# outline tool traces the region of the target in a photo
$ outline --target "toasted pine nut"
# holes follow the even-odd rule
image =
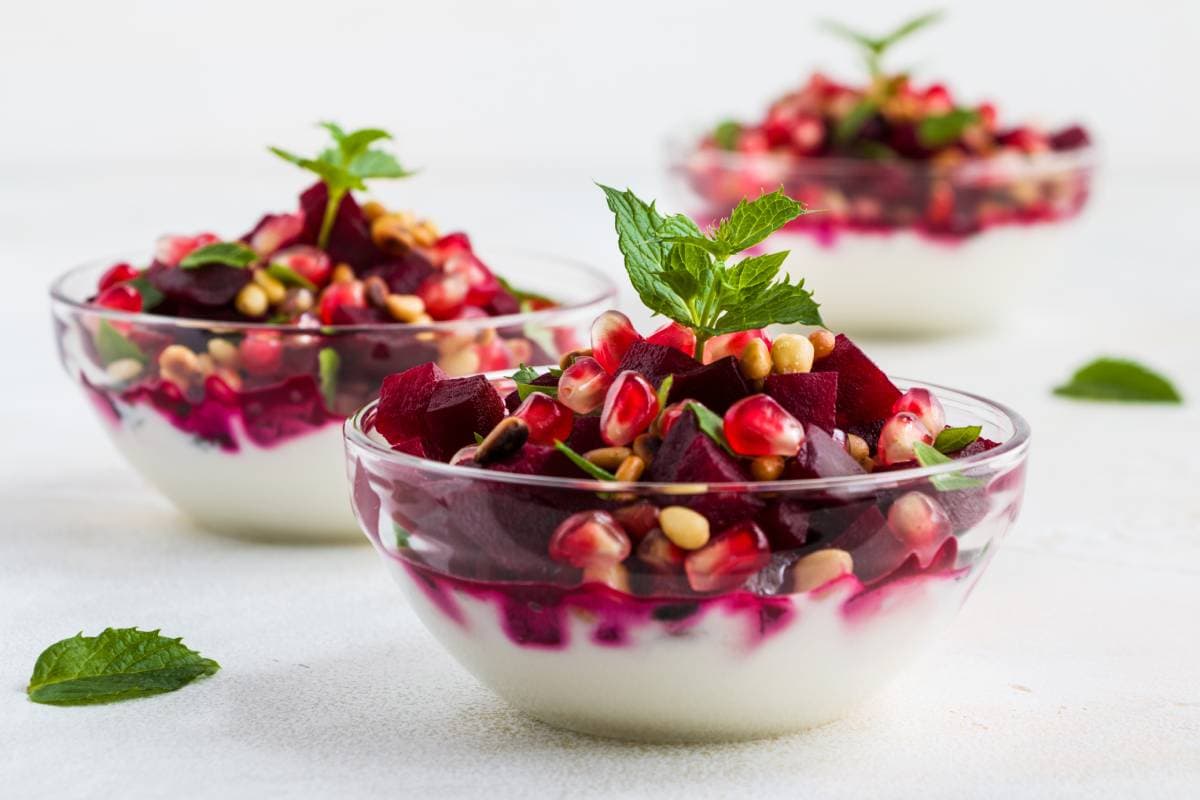
[[[781,374],[806,373],[811,371],[816,349],[810,340],[802,336],[794,334],[782,334],[776,338],[772,345],[771,356],[775,372]]]
[[[808,338],[814,349],[814,358],[818,360],[827,357],[833,350],[836,344],[835,336],[827,330],[821,329],[811,333]]]
[[[106,368],[106,372],[109,378],[116,382],[122,383],[130,381],[136,378],[143,370],[143,366],[141,362],[134,358],[121,358],[109,363]]]
[[[439,229],[431,222],[427,220],[423,220],[410,229],[410,234],[415,244],[421,247],[429,247],[436,243],[440,237]]]
[[[426,313],[424,303],[419,296],[410,294],[390,294],[385,298],[384,306],[388,313],[396,320],[410,323],[415,322]]]
[[[603,447],[584,452],[584,458],[597,466],[610,471],[614,471],[633,453],[629,447]]]
[[[240,361],[238,348],[232,342],[222,338],[212,338],[207,343],[207,351],[217,365],[232,369],[236,369]]]
[[[184,345],[173,344],[168,346],[160,353],[158,361],[160,373],[164,379],[175,384],[181,388],[186,389],[192,382],[200,377],[198,358],[194,352]]]
[[[311,309],[315,301],[313,294],[310,290],[302,287],[288,289],[284,299],[279,306],[279,312],[289,317],[295,317]]]
[[[710,537],[710,526],[707,518],[692,509],[682,506],[669,506],[661,509],[659,516],[659,525],[663,532],[672,543],[684,550],[696,550],[706,545]]]
[[[847,434],[845,446],[848,454],[861,465],[870,460],[870,452],[869,447],[864,439],[854,434]]]
[[[750,464],[751,476],[757,481],[772,481],[778,479],[784,468],[784,459],[779,456],[761,456],[753,459]]]
[[[385,280],[376,274],[365,279],[363,283],[364,293],[367,301],[372,307],[379,308],[385,308],[386,300],[390,293],[390,290]]]
[[[640,479],[646,467],[646,462],[636,455],[628,455],[620,464],[614,473],[618,481],[627,482],[634,482]]]
[[[529,433],[529,427],[520,417],[506,417],[499,422],[486,436],[476,449],[473,456],[475,463],[485,464],[500,460],[512,455],[519,451],[528,439]]]
[[[648,467],[651,464],[662,443],[661,437],[647,433],[638,435],[632,444],[633,453],[643,460]]]
[[[853,561],[851,555],[844,550],[829,548],[816,551],[805,556],[796,562],[792,571],[793,591],[799,593],[807,592],[820,587],[844,575],[851,573],[853,569]]]
[[[331,274],[331,283],[352,283],[356,278],[353,269],[349,264],[341,263],[334,267]]]
[[[269,306],[268,296],[264,289],[256,283],[249,283],[240,290],[235,299],[235,306],[239,312],[248,317],[259,317],[265,314]]]
[[[287,289],[281,281],[274,277],[264,270],[255,270],[252,277],[255,283],[263,289],[271,306],[277,305],[283,301],[287,293]]]
[[[386,208],[379,201],[371,200],[365,203],[362,207],[362,211],[368,222],[373,222],[377,219],[388,213]]]
[[[754,338],[743,348],[739,360],[739,367],[743,376],[749,380],[754,381],[765,379],[771,372],[772,359],[766,343],[760,339]]]
[[[569,367],[578,359],[587,356],[592,356],[593,352],[591,348],[584,348],[569,351],[561,356],[559,364],[560,368],[565,370]]]

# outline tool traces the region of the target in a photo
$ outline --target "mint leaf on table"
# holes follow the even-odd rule
[[[723,418],[703,405],[694,401],[689,401],[686,407],[695,415],[699,429],[731,455],[736,456],[724,433]]]
[[[953,109],[945,114],[927,117],[921,120],[917,128],[917,139],[924,148],[935,149],[950,144],[960,139],[966,129],[979,121],[979,115],[975,110],[965,109]]]
[[[246,268],[258,259],[258,254],[251,248],[239,242],[219,242],[196,249],[184,257],[179,263],[179,268],[190,269],[215,264],[236,268]]]
[[[594,479],[606,481],[617,481],[616,475],[592,463],[560,440],[555,440],[555,448],[566,456],[577,467]]]
[[[214,674],[220,668],[217,663],[184,646],[180,640],[161,636],[158,631],[140,631],[135,628],[116,629],[110,628],[95,637],[84,637],[82,633],[51,645],[38,657],[27,690],[30,701],[60,705],[78,705],[104,703],[174,691],[198,678]]]
[[[947,454],[959,451],[978,439],[982,432],[982,426],[966,426],[960,427],[947,428],[937,434],[933,447],[941,453]]]
[[[341,360],[337,351],[331,347],[324,347],[318,353],[318,369],[320,390],[328,410],[333,410],[336,397]]]
[[[1076,399],[1103,401],[1132,402],[1183,403],[1183,397],[1167,378],[1134,361],[1107,357],[1097,359],[1076,371],[1069,382],[1054,389],[1055,394]]]
[[[95,340],[96,351],[103,365],[107,366],[116,361],[124,359],[133,359],[144,365],[147,361],[147,357],[140,347],[129,339],[106,320],[101,320],[97,329]]]
[[[952,472],[935,475],[930,477],[930,482],[938,491],[945,492],[976,488],[984,485],[984,481],[977,478],[968,477],[958,472]],[[917,442],[914,446],[914,451],[918,462],[922,467],[926,467],[949,463],[953,463],[951,459],[933,447],[922,442]]]
[[[266,270],[267,273],[288,287],[303,288],[315,292],[318,288],[315,284],[285,264],[275,262],[267,265]]]

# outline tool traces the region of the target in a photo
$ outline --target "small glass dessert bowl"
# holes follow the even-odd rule
[[[376,403],[364,408],[344,424],[354,512],[423,623],[464,667],[513,706],[551,724],[597,735],[652,741],[747,739],[784,734],[835,720],[870,698],[948,627],[1020,510],[1029,432],[1024,420],[1000,404],[967,394],[921,383],[940,398],[950,425],[979,425],[999,446],[935,466],[822,478],[732,483],[619,482],[485,469],[424,459],[392,448],[375,432]],[[656,456],[699,465],[716,452],[708,438],[693,435],[680,453],[670,437]],[[841,445],[809,425],[810,460],[845,460]],[[702,548],[684,551],[673,544],[699,517],[712,536]]]

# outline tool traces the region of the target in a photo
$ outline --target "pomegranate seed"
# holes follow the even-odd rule
[[[178,265],[183,258],[198,248],[218,242],[219,238],[215,234],[209,233],[202,233],[193,237],[178,235],[169,235],[160,237],[155,246],[155,260],[167,266],[173,267]]]
[[[793,146],[803,155],[813,154],[820,150],[825,138],[825,130],[823,121],[818,116],[803,114],[798,116],[793,124],[790,134],[790,139]]]
[[[687,404],[694,401],[686,399],[668,405],[662,412],[657,420],[657,432],[659,436],[665,438],[673,426],[687,410]]]
[[[550,396],[540,392],[532,392],[512,414],[526,423],[529,429],[529,440],[537,444],[552,445],[556,441],[564,441],[570,436],[573,426],[573,412]]]
[[[703,363],[708,364],[728,356],[740,357],[742,351],[752,339],[761,339],[769,348],[771,343],[764,330],[760,329],[755,329],[712,337],[704,344]]]
[[[672,321],[657,330],[647,337],[647,342],[676,349],[690,357],[694,355],[696,343],[696,337],[692,330],[676,322]]]
[[[646,534],[639,544],[637,551],[637,555],[640,561],[655,570],[661,572],[678,572],[683,565],[688,553],[670,541],[661,530],[653,529]]]
[[[524,362],[515,362],[511,359],[509,350],[505,345],[504,341],[497,337],[487,342],[476,345],[476,349],[480,364],[479,371],[486,372],[505,369],[517,363],[526,363]]]
[[[608,372],[592,357],[581,357],[565,370],[559,378],[557,400],[577,414],[588,414],[602,406],[613,380]]]
[[[432,264],[437,267],[442,267],[451,256],[459,254],[471,254],[473,250],[467,234],[460,232],[444,235],[428,249],[428,256]]]
[[[481,307],[489,304],[500,290],[499,282],[490,270],[472,253],[468,251],[451,254],[446,260],[443,266],[443,272],[447,275],[458,275],[464,279],[468,287],[466,298],[468,304]]]
[[[140,273],[130,265],[126,263],[118,263],[103,273],[98,282],[98,289],[102,291],[119,284],[137,278]]]
[[[323,286],[329,281],[333,267],[331,260],[325,252],[317,248],[306,245],[297,245],[274,254],[269,261],[273,263],[279,263],[289,268],[310,282],[319,287]]]
[[[96,304],[102,307],[125,312],[140,312],[143,306],[142,297],[133,287],[123,284],[119,284],[110,287],[101,292],[96,299]]]
[[[750,456],[761,456],[774,455],[788,457],[795,456],[805,439],[804,429],[800,422],[783,408],[774,398],[764,394],[756,394],[738,401],[731,406],[724,416],[724,432],[732,448],[739,454]]]
[[[919,551],[927,550],[938,545],[952,533],[952,523],[945,509],[935,500],[922,492],[910,491],[895,500],[888,511],[887,519],[889,527],[898,539]]]
[[[926,114],[931,116],[945,114],[953,110],[954,106],[953,100],[945,87],[939,84],[934,84],[927,88],[922,99]]]
[[[271,332],[262,331],[250,333],[245,336],[239,345],[239,354],[242,365],[246,372],[254,375],[263,376],[270,375],[276,372],[282,363],[283,349],[283,343],[279,336]]]
[[[303,217],[299,214],[279,214],[272,216],[257,229],[249,240],[249,246],[259,254],[264,256],[273,254],[286,242],[294,240],[301,234],[304,223]],[[305,275],[306,278],[319,285],[325,282]],[[274,262],[280,259],[272,258]]]
[[[465,305],[470,288],[465,278],[460,275],[439,273],[428,277],[417,289],[416,293],[425,304],[426,312],[435,320],[451,320],[460,313]]]
[[[618,311],[610,310],[601,314],[593,323],[591,333],[593,356],[609,374],[615,372],[629,347],[635,342],[641,339],[628,317]]]
[[[642,501],[630,505],[624,506],[613,511],[613,515],[634,540],[641,540],[658,525],[659,509],[649,501]]]
[[[551,538],[549,545],[549,555],[553,560],[580,568],[596,567],[617,564],[625,559],[631,551],[631,543],[625,532],[609,513],[602,511],[584,511],[572,515],[558,525]]]
[[[721,533],[700,549],[693,551],[686,556],[684,565],[689,584],[694,591],[707,593],[731,590],[741,585],[766,565],[770,557],[768,540],[763,532],[756,524],[747,521]]]
[[[894,403],[891,409],[892,414],[907,412],[916,417],[924,426],[928,432],[935,435],[945,429],[945,414],[943,406],[934,394],[927,389],[921,388],[911,388],[898,398]]]
[[[358,308],[365,308],[367,304],[364,287],[361,281],[351,281],[349,282],[331,284],[322,291],[318,304],[318,313],[322,322],[327,325],[333,324],[334,313],[339,307]]]
[[[934,439],[929,431],[914,414],[907,412],[896,413],[886,421],[880,433],[877,447],[876,459],[880,465],[887,466],[915,460],[914,444],[920,441],[931,445]]]
[[[608,444],[614,446],[625,446],[648,428],[658,415],[659,405],[655,387],[644,377],[631,369],[620,373],[613,382],[606,395],[600,419],[600,437]]]

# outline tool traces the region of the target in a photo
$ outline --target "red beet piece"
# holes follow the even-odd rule
[[[558,377],[547,372],[530,381],[530,385],[543,386],[556,386],[558,381]],[[523,402],[518,391],[514,391],[505,396],[504,401],[509,412],[515,411],[520,405]]]
[[[830,433],[836,425],[838,374],[834,372],[817,372],[813,373],[795,373],[770,375],[765,381],[764,390],[786,410],[802,423],[811,423]]]
[[[181,303],[212,307],[224,306],[232,301],[240,290],[251,278],[250,270],[236,268],[218,264],[211,264],[189,269],[169,267],[156,263],[147,271],[146,276],[150,284],[169,299]]]
[[[749,395],[750,389],[740,371],[736,357],[728,356],[681,375],[677,375],[673,382],[668,402],[674,402],[689,398],[700,402],[718,415],[723,415],[733,403]]]
[[[999,443],[983,437],[980,437],[963,448],[953,453],[949,454],[951,458],[956,459],[964,458],[986,452],[998,446]]]
[[[448,461],[458,449],[475,442],[474,434],[486,435],[504,417],[504,405],[499,395],[489,381],[482,374],[468,377],[444,380],[435,383],[424,413],[421,417],[422,441],[429,456],[442,461]]]
[[[792,500],[781,500],[772,503],[759,515],[758,519],[770,542],[772,552],[782,552],[796,549],[804,546],[808,539],[809,523],[809,513],[802,503]]]
[[[359,271],[387,258],[372,242],[369,225],[356,201],[348,192],[343,196],[330,232],[329,240],[325,249],[334,263],[347,263]],[[300,196],[300,206],[304,217],[303,242],[316,245],[323,221],[328,195],[327,186],[322,182],[313,185]]]
[[[848,430],[853,425],[868,425],[890,415],[892,405],[901,394],[899,390],[875,364],[844,334],[838,334],[834,349],[827,357],[817,361],[814,367],[815,372],[834,372],[838,373],[837,426]]]
[[[393,294],[411,294],[436,270],[428,260],[415,251],[410,251],[401,256],[389,258],[361,272],[361,278],[377,276],[384,280]]]
[[[554,447],[527,443],[517,453],[505,459],[488,464],[486,468],[497,471],[525,475],[549,475],[567,477],[585,477],[582,472]]]
[[[806,440],[795,462],[789,466],[787,478],[824,478],[848,475],[863,474],[864,470],[845,450],[843,446],[837,442],[819,426],[811,423],[805,426]]]
[[[643,375],[657,388],[668,375],[681,375],[702,368],[698,362],[674,348],[639,340],[630,345],[621,361],[616,373],[626,370],[633,370]]]
[[[707,435],[700,432],[694,414],[689,411],[680,418],[671,429],[655,457],[649,471],[649,479],[654,481],[711,483],[747,482],[747,476],[735,459],[729,455]],[[712,527],[719,529],[753,518],[762,508],[762,501],[748,493],[714,492],[690,497],[680,495],[678,502],[691,508],[707,517]]]
[[[447,379],[446,375],[435,363],[425,363],[385,378],[382,384],[379,404],[375,419],[375,429],[392,444],[397,446],[405,439],[422,435],[422,419],[436,384]]]
[[[565,443],[578,453],[584,453],[591,450],[607,446],[600,434],[599,416],[587,416],[575,415],[572,432]]]

